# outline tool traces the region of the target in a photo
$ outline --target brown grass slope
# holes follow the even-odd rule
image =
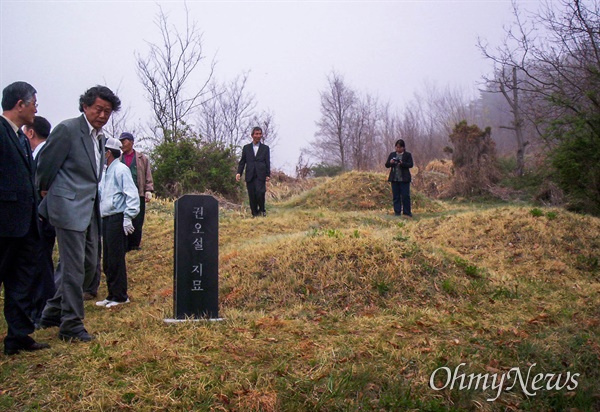
[[[345,190],[339,199],[331,196],[332,207],[309,207],[305,200],[291,199],[302,206],[270,204],[268,218],[252,219],[235,210],[223,210],[220,217],[220,296],[223,321],[166,325],[162,319],[172,316],[172,202],[150,202],[142,250],[128,254],[131,304],[107,310],[86,302],[86,327],[98,337],[92,344],[69,344],[57,340],[56,329],[37,331],[35,337],[52,345],[51,350],[0,358],[0,410],[181,411],[197,410],[234,411],[481,410],[485,411],[524,410],[599,410],[600,353],[599,220],[551,208],[533,216],[529,208],[501,206],[480,211],[454,210],[442,203],[446,211],[409,220],[396,219],[383,209],[360,210],[337,207],[347,201]],[[465,361],[467,373],[500,373],[514,367],[533,368],[534,373],[581,373],[577,390],[540,391],[534,396],[525,396],[519,388],[504,392],[496,402],[486,401],[496,391],[433,390],[428,386],[431,373],[441,366],[455,367]],[[332,186],[311,189],[321,194],[342,185],[343,179]],[[353,176],[353,182],[371,182],[372,176]]]
[[[383,173],[363,172],[351,171],[324,181],[323,183],[299,196],[292,199],[286,205],[295,206],[313,208],[323,207],[341,211],[364,210],[374,210],[391,209],[391,189],[387,179],[387,175]],[[419,213],[439,211],[443,209],[442,204],[432,200],[413,190],[412,192],[413,212]]]

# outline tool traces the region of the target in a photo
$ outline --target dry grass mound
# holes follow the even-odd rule
[[[219,232],[220,314],[225,321],[166,324],[162,320],[173,315],[173,203],[153,200],[148,207],[141,250],[127,253],[130,304],[107,309],[86,301],[86,328],[97,337],[94,342],[77,344],[59,341],[56,328],[35,331],[34,338],[52,345],[49,350],[0,357],[0,411],[50,410],[55,411],[300,411],[497,411],[600,410],[598,387],[600,379],[600,289],[598,259],[600,255],[600,219],[576,215],[561,210],[508,207],[480,210],[467,206],[411,220],[397,219],[381,211],[271,207],[267,218],[253,219],[238,210],[221,210]],[[497,390],[430,389],[431,372],[443,366],[453,369],[466,361],[465,373],[503,373],[516,366],[524,373],[579,374],[577,389],[539,390],[536,396],[527,396],[517,385],[490,403]],[[0,318],[0,336],[6,332],[6,323]],[[103,278],[99,297],[107,293]]]
[[[222,304],[228,309],[265,311],[287,317],[294,308],[302,307],[303,311],[330,312],[343,312],[362,315],[385,309],[394,309],[406,305],[420,306],[423,299],[437,300],[428,268],[432,266],[409,239],[401,236],[386,238],[371,235],[360,230],[316,229],[303,234],[299,234],[256,248],[249,248],[224,255],[221,260],[221,271],[223,282]]]
[[[451,254],[466,259],[486,268],[500,279],[527,278],[557,282],[561,284],[579,279],[600,280],[599,264],[600,250],[600,220],[587,216],[578,215],[559,209],[545,209],[517,207],[504,207],[485,211],[471,212],[454,216],[447,216],[425,221],[418,222],[414,232],[417,239],[436,245]]]
[[[387,181],[387,174],[381,173],[352,171],[326,180],[321,184],[286,203],[286,206],[299,206],[309,208],[326,208],[339,211],[372,210],[392,209],[392,197],[390,185]],[[442,205],[413,190],[411,194],[413,211],[418,213],[439,211],[443,209]]]

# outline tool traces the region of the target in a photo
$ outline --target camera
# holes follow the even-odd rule
[[[401,156],[397,156],[393,159],[398,163],[401,163],[401,158],[402,160]]]

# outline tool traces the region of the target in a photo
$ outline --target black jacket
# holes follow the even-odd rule
[[[37,196],[34,183],[35,167],[28,138],[25,151],[17,135],[9,124],[4,118],[0,116],[0,237],[21,237],[26,235],[30,227],[31,222],[37,217]]]
[[[394,176],[394,171],[396,167],[400,168],[402,182],[411,182],[411,174],[409,169],[413,167],[413,161],[411,153],[404,151],[401,156],[401,162],[399,165],[396,163],[392,164],[391,160],[395,158],[398,154],[394,151],[389,155],[384,167],[391,169],[389,174],[388,181],[392,183]]]
[[[238,167],[237,173],[241,175],[246,167],[245,180],[246,182],[250,182],[255,177],[260,180],[265,181],[266,177],[270,177],[270,150],[268,146],[262,143],[260,143],[256,156],[254,153],[253,144],[251,143],[244,146],[242,150],[242,155]]]

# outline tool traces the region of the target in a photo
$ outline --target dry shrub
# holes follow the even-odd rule
[[[454,166],[452,160],[442,159],[435,159],[426,164],[425,171],[438,173],[450,176],[453,174],[453,168]]]
[[[277,202],[283,201],[306,191],[319,184],[322,180],[318,178],[310,179],[304,179],[294,178],[285,174],[283,171],[275,170],[271,172],[270,180],[267,184],[267,199]]]
[[[534,200],[546,206],[560,206],[564,204],[564,192],[556,184],[549,180],[545,180],[534,197]]]
[[[425,166],[424,170],[413,179],[413,184],[415,188],[429,197],[436,198],[440,196],[440,194],[446,192],[451,181],[451,177],[453,172],[453,165],[452,161],[443,159],[440,160],[436,159],[430,162]]]
[[[465,120],[456,125],[449,137],[454,147],[452,154],[452,160],[454,167],[454,176],[447,190],[442,195],[443,197],[466,196],[479,195],[488,192],[488,188],[499,181],[500,175],[497,164],[495,144],[491,137],[491,129],[487,128],[483,131],[476,125],[468,126]]]

